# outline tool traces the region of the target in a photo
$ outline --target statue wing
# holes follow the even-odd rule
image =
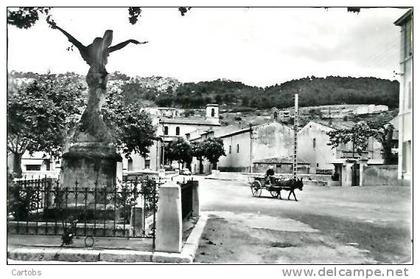
[[[113,37],[113,31],[111,30],[106,30],[103,37],[103,48],[106,49],[111,45]]]

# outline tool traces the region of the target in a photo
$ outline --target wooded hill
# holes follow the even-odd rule
[[[299,93],[299,106],[311,106],[341,104],[379,104],[388,105],[390,109],[397,108],[399,103],[399,82],[369,77],[359,78],[330,76],[325,78],[309,77],[289,81],[264,88],[246,85],[241,82],[220,79],[212,81],[206,81],[194,83],[181,83],[174,78],[155,77],[145,78],[129,77],[121,73],[112,73],[109,78],[108,91],[118,91],[124,96],[124,100],[129,103],[143,101],[149,105],[168,106],[187,108],[202,108],[209,103],[218,103],[222,108],[251,109],[267,109],[272,107],[283,108],[294,106],[294,93]],[[30,73],[10,72],[9,77],[9,82],[14,79],[31,79],[36,78],[38,74]],[[79,79],[84,82],[84,77],[71,73],[67,73],[72,79]]]
[[[165,96],[165,103],[187,108],[190,107],[202,106],[209,102],[230,106],[232,105],[262,109],[274,107],[283,108],[293,106],[294,102],[294,94],[299,92],[299,102],[300,106],[312,106],[338,104],[380,104],[387,105],[391,108],[398,108],[399,98],[399,82],[375,78],[367,78],[335,77],[332,76],[324,78],[315,78],[315,77],[293,80],[280,84],[263,88],[248,86],[242,83],[238,82],[222,80],[217,80],[208,82],[190,83],[185,83],[179,86],[172,96]]]

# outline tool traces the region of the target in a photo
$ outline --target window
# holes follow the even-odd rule
[[[315,150],[316,146],[316,138],[313,138],[313,147]]]
[[[275,121],[278,117],[278,114],[275,110],[274,115],[274,116]]]
[[[231,145],[229,145],[229,154],[231,154],[231,149],[232,151]]]
[[[176,135],[180,135],[180,127],[176,127]]]
[[[168,126],[165,126],[164,129],[164,135],[168,135]]]
[[[411,109],[412,105],[412,97],[411,82],[408,82],[408,86],[407,91],[408,92],[407,99],[407,108],[410,109]]]
[[[26,165],[26,171],[40,171],[41,169],[41,165]]]
[[[402,157],[403,155],[402,162],[402,170],[404,173],[407,172],[411,172],[411,141],[405,141],[407,142],[403,142],[402,149]]]
[[[237,153],[239,153],[239,144],[237,144]]]
[[[46,167],[46,170],[49,171],[50,171],[51,165],[50,160],[49,159],[45,159],[44,158],[43,163]]]
[[[127,169],[128,171],[132,171],[133,169],[133,161],[130,157],[130,159],[128,159],[128,164]]]
[[[145,169],[150,169],[150,158],[146,158],[148,159],[145,159]]]
[[[214,117],[215,115],[215,110],[213,107],[211,110],[211,117]]]

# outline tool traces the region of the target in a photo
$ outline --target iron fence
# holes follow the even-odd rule
[[[181,188],[181,199],[182,215],[182,219],[184,219],[190,217],[192,213],[193,209],[193,193],[195,185],[199,182],[191,179],[187,181],[180,184]]]
[[[158,194],[158,186],[161,182],[158,178],[141,177],[123,181],[111,188],[103,187],[96,183],[90,187],[80,187],[77,181],[72,187],[64,187],[55,179],[45,177],[37,179],[24,179],[8,184],[8,232],[18,234],[59,235],[63,235],[68,228],[72,228],[75,236],[145,238],[152,238],[155,242],[155,224]]]

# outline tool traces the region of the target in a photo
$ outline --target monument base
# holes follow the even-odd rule
[[[77,187],[100,188],[114,189],[116,182],[117,162],[122,162],[122,157],[116,153],[116,150],[114,146],[107,144],[95,142],[90,142],[88,143],[77,143],[70,147],[68,151],[63,154],[62,159],[60,181],[61,188],[62,187],[74,188],[77,181]]]

